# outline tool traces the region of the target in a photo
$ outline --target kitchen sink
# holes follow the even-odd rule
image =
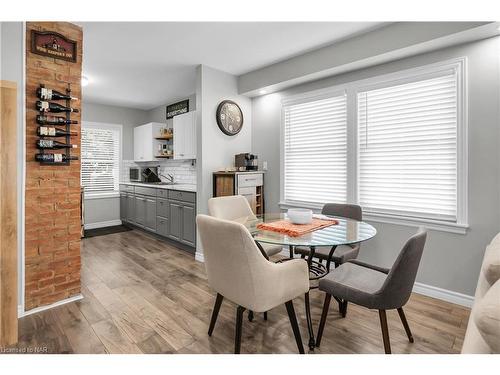
[[[158,185],[176,185],[177,183],[173,182],[175,183],[169,182],[145,182],[145,184]]]

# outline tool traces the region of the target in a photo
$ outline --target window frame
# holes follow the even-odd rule
[[[457,221],[449,221],[400,215],[395,215],[365,211],[363,215],[365,220],[406,226],[425,226],[430,229],[461,234],[465,234],[468,228],[468,129],[467,60],[466,56],[443,61],[359,80],[299,94],[288,96],[282,99],[280,134],[280,200],[279,205],[282,210],[292,207],[302,207],[320,211],[322,206],[305,202],[285,202],[284,197],[284,106],[294,102],[300,102],[311,101],[326,95],[342,92],[346,92],[347,107],[347,203],[358,203],[359,187],[358,183],[359,165],[357,96],[360,92],[422,80],[452,70],[457,72]]]
[[[118,150],[119,148],[118,163],[118,187],[121,180],[122,161],[123,143],[123,126],[120,124],[103,123],[95,122],[82,121],[81,129],[88,128],[108,130],[117,130],[119,134],[118,137],[119,141]],[[118,189],[113,191],[104,191],[84,192],[84,199],[100,199],[120,197],[119,186]],[[81,158],[81,165],[83,165],[83,158]]]

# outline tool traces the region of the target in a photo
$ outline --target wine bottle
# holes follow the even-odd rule
[[[45,101],[37,101],[36,103],[36,107],[38,111],[43,112],[51,112],[55,113],[66,112],[72,112],[79,113],[78,109],[63,106],[59,104]]]
[[[77,134],[78,133],[67,132],[58,128],[41,126],[37,128],[37,135],[40,136],[54,137],[71,136],[76,136]]]
[[[51,163],[58,163],[65,162],[69,160],[78,160],[78,157],[74,156],[69,156],[65,154],[36,154],[35,157],[36,161],[40,162]]]
[[[60,92],[55,90],[49,89],[43,87],[39,87],[38,89],[37,87],[36,93],[37,97],[43,100],[77,100],[77,98],[71,96]]]
[[[47,116],[37,115],[36,118],[36,122],[41,125],[63,125],[78,124],[78,121],[72,120],[67,120],[66,118],[57,116]]]
[[[54,149],[73,148],[77,148],[77,145],[73,144],[68,144],[52,140],[43,139],[39,139],[37,142],[37,147],[40,149]]]

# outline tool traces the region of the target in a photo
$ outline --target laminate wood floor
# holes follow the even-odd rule
[[[19,320],[19,352],[34,350],[51,353],[233,353],[236,306],[224,299],[212,338],[206,334],[216,294],[208,286],[203,264],[195,261],[192,256],[141,231],[134,230],[126,232],[84,239],[82,246],[82,293],[85,299],[25,317]],[[415,340],[413,344],[409,343],[396,311],[388,311],[388,322],[393,353],[458,353],[461,348],[469,314],[466,308],[416,294],[413,294],[405,309]],[[339,316],[336,303],[332,303],[321,346],[314,354],[335,353],[384,353],[377,311],[350,305],[345,320]],[[264,321],[261,314],[257,314],[252,322],[244,320],[241,353],[298,353],[285,307],[281,306],[270,311],[268,320]],[[313,289],[311,293],[312,316],[316,332],[321,312],[323,293]],[[303,298],[294,301],[304,344],[308,341]]]

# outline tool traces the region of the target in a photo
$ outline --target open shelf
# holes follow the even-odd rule
[[[173,139],[173,134],[171,135],[163,136],[159,137],[155,137],[156,140],[169,140]]]
[[[170,159],[168,158],[173,158],[173,155],[155,155],[156,158],[165,158]]]

